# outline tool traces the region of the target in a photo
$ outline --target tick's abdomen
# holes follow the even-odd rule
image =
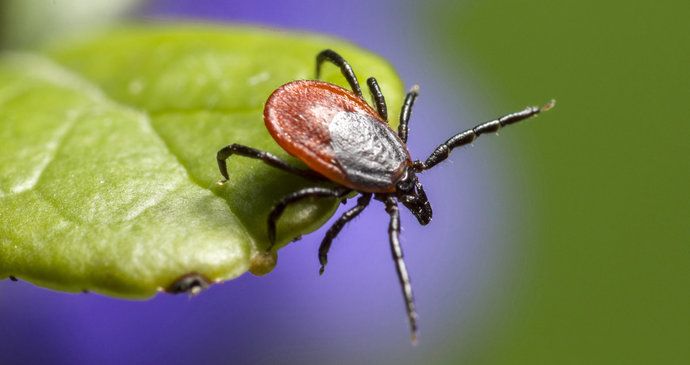
[[[301,80],[286,84],[277,89],[268,99],[264,111],[264,120],[269,131],[278,144],[289,153],[301,160],[313,170],[342,185],[362,192],[391,192],[395,190],[395,183],[399,180],[410,160],[409,154],[400,139],[367,103],[350,92],[335,85],[319,81]]]

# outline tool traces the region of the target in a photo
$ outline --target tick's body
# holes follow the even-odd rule
[[[552,107],[552,102],[541,108],[531,107],[482,124],[457,134],[437,147],[425,161],[412,161],[406,146],[409,120],[414,102],[418,94],[417,87],[413,87],[406,96],[400,115],[400,121],[397,133],[388,126],[385,100],[375,79],[369,77],[367,84],[375,102],[375,110],[364,100],[358,81],[349,64],[339,54],[326,49],[317,55],[317,79],[323,62],[329,61],[337,65],[350,85],[352,92],[335,85],[319,81],[307,80],[294,81],[279,87],[267,100],[264,111],[264,120],[271,135],[284,150],[303,161],[310,169],[306,170],[293,167],[271,154],[238,144],[228,145],[216,154],[220,171],[226,181],[228,177],[226,159],[234,154],[259,159],[269,165],[314,181],[328,180],[338,184],[334,188],[312,187],[295,192],[278,201],[268,217],[268,236],[271,250],[275,242],[276,223],[287,206],[302,199],[315,197],[345,199],[352,191],[360,193],[357,204],[342,215],[327,232],[319,248],[320,273],[324,272],[328,252],[335,237],[345,225],[367,207],[373,197],[385,204],[386,212],[390,215],[389,234],[391,251],[402,288],[413,339],[416,338],[417,324],[412,291],[399,240],[400,225],[398,203],[403,203],[423,226],[431,222],[432,210],[423,188],[416,175],[446,159],[454,148],[470,143],[481,134],[495,132],[502,127],[526,119]]]
[[[300,159],[310,168],[332,181],[354,190],[373,193],[395,192],[395,185],[402,176],[405,169],[411,162],[406,146],[382,118],[362,99],[350,92],[335,85],[319,81],[301,80],[289,83],[280,87],[268,98],[264,111],[264,117],[267,129],[282,148]]]

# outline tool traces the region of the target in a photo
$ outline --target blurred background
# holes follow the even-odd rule
[[[421,176],[436,213],[432,224],[421,228],[410,214],[404,212],[402,241],[416,294],[421,329],[419,345],[410,346],[402,301],[387,243],[387,216],[376,204],[342,232],[334,245],[327,273],[319,278],[316,253],[324,228],[281,251],[280,264],[272,274],[259,278],[248,274],[194,297],[163,295],[141,302],[53,292],[22,282],[0,281],[0,364],[149,364],[153,363],[252,364],[378,363],[389,364],[690,364],[690,119],[690,50],[687,2],[663,0],[652,2],[595,1],[559,2],[543,0],[509,1],[251,1],[176,0],[91,2],[86,0],[4,0],[0,6],[0,40],[4,48],[29,48],[47,35],[84,31],[122,17],[146,22],[183,20],[242,23],[323,33],[346,39],[389,59],[408,87],[417,82],[422,90],[411,121],[410,149],[416,158],[426,157],[440,141],[479,122],[556,98],[556,109],[524,124],[481,138],[471,147],[457,150],[448,162]]]

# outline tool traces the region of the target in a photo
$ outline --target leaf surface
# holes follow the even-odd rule
[[[264,101],[275,88],[294,79],[313,79],[315,54],[330,47],[345,56],[363,81],[367,76],[377,76],[392,111],[398,111],[403,96],[401,84],[391,67],[382,59],[342,41],[311,35],[232,27],[175,25],[160,27],[133,27],[111,31],[89,39],[58,45],[39,55],[5,53],[0,58],[0,265],[0,276],[15,276],[42,286],[69,291],[89,290],[121,297],[147,297],[176,283],[183,276],[194,272],[212,283],[234,278],[251,269],[256,273],[270,271],[272,264],[257,259],[267,246],[266,221],[270,209],[280,197],[314,183],[271,168],[255,160],[235,156],[229,160],[230,180],[223,187],[216,184],[220,177],[215,160],[216,151],[229,143],[240,143],[271,152],[297,165],[301,164],[281,150],[263,126],[262,111]],[[279,246],[318,228],[335,212],[338,201],[309,201],[287,210],[278,225]],[[324,66],[324,80],[347,86],[336,67]]]

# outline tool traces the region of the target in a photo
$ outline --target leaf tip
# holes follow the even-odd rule
[[[261,251],[256,253],[251,257],[249,271],[254,275],[258,276],[262,276],[267,274],[271,272],[275,267],[277,263],[277,253],[274,251],[264,252],[266,251]]]

